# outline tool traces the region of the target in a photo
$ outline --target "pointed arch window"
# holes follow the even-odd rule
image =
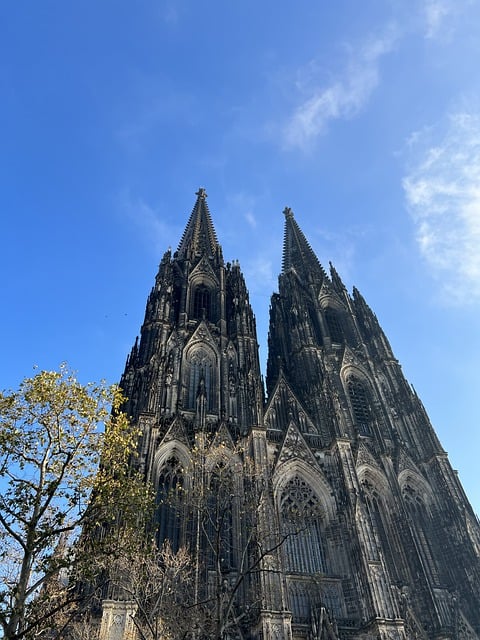
[[[205,350],[200,348],[195,351],[187,360],[189,366],[188,373],[186,408],[193,410],[196,408],[196,403],[197,397],[200,387],[203,389],[206,396],[206,407],[207,411],[214,411],[216,408],[216,370],[213,355]]]
[[[167,538],[168,539],[174,551],[178,551],[180,545],[181,535],[181,521],[183,490],[184,482],[183,475],[183,471],[179,461],[176,457],[172,456],[166,462],[162,468],[158,479],[157,502],[157,513],[158,523],[157,540],[159,548]]]
[[[203,529],[205,537],[205,547],[207,551],[207,567],[212,568],[221,567],[222,571],[232,570],[235,566],[234,542],[235,538],[233,512],[234,493],[233,478],[230,470],[224,464],[218,464],[211,474],[207,496],[206,511],[204,515]]]
[[[313,305],[309,304],[308,307],[308,311],[313,329],[314,336],[318,344],[321,345],[323,344],[323,338],[322,333],[319,322],[316,309]]]
[[[344,334],[341,317],[339,311],[331,307],[327,307],[325,310],[325,318],[329,334],[332,342],[335,343],[342,343],[344,339]]]
[[[194,292],[193,305],[193,318],[211,320],[212,318],[212,297],[210,289],[202,283],[201,285],[197,286]]]
[[[440,581],[438,567],[435,558],[434,542],[438,539],[438,533],[433,525],[433,518],[429,508],[425,504],[423,500],[415,489],[408,483],[403,489],[403,496],[413,524],[414,532],[419,550],[422,556],[423,564],[431,581],[435,585],[439,585]]]
[[[372,425],[372,418],[370,396],[365,384],[355,376],[351,376],[348,380],[347,384],[348,392],[355,422],[359,431],[360,435],[368,436],[372,434],[371,423]]]
[[[304,582],[292,581],[288,586],[290,605],[295,622],[300,623],[308,623],[310,619],[311,605],[309,590]]]
[[[394,511],[386,506],[384,501],[376,489],[369,480],[364,479],[361,485],[364,492],[366,506],[369,519],[376,544],[376,548],[371,551],[372,559],[378,560],[378,547],[380,548],[387,562],[389,572],[394,580],[401,581],[400,574],[398,566],[401,552],[398,546],[397,533],[392,526],[392,519]]]
[[[282,520],[283,532],[286,537],[285,544],[285,553],[287,572],[309,574],[326,571],[321,528],[321,506],[317,497],[312,489],[304,479],[296,475],[288,481],[283,490],[280,501]]]

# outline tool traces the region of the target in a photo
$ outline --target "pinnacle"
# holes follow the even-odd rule
[[[326,277],[325,273],[309,243],[295,220],[293,212],[290,207],[286,207],[283,212],[285,216],[285,226],[282,269],[284,273],[293,268],[297,273],[301,277],[308,281],[311,276],[316,276],[322,281]]]
[[[205,189],[201,186],[196,193],[197,198],[185,230],[178,248],[178,255],[182,258],[205,255],[209,257],[216,255],[219,246],[206,200],[207,194]]]

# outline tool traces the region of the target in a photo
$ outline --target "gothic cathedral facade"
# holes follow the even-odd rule
[[[284,254],[278,292],[271,297],[266,393],[260,369],[254,314],[239,263],[224,262],[207,204],[205,191],[201,188],[177,251],[164,253],[147,305],[141,333],[128,358],[121,385],[128,400],[127,411],[140,430],[138,465],[158,492],[157,529],[158,545],[168,539],[174,549],[186,546],[198,562],[197,588],[207,599],[219,583],[228,608],[223,614],[223,637],[268,640],[327,639],[480,639],[480,526],[418,397],[406,380],[378,320],[356,288],[350,296],[332,264],[327,274],[315,255],[289,208],[285,210]],[[115,611],[125,612],[132,604],[108,601],[103,608],[102,637],[115,637],[108,629]],[[210,522],[201,521],[199,501],[193,511],[185,507],[191,495],[204,495]]]

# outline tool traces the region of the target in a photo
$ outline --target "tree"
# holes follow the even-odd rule
[[[276,521],[271,511],[267,518],[266,510],[273,508],[263,476],[257,477],[252,459],[245,449],[227,440],[210,439],[203,433],[198,433],[189,464],[182,469],[174,457],[166,461],[158,494],[158,520],[162,523],[157,531],[146,523],[128,528],[118,527],[116,535],[126,536],[129,546],[120,545],[117,553],[105,567],[108,574],[110,600],[122,601],[140,640],[223,640],[240,637],[257,619],[264,604],[259,597],[259,582],[278,575],[278,555],[287,540],[303,531],[306,516],[315,517],[315,512],[301,513],[295,508],[289,515],[289,528],[284,530],[271,524]],[[95,624],[82,618],[69,628],[69,638],[91,639]],[[259,523],[269,522],[268,530]]]
[[[202,613],[199,617],[202,637],[211,637],[219,640],[230,637],[230,633],[238,631],[247,616],[252,613],[257,603],[255,588],[255,575],[260,567],[263,549],[255,548],[258,540],[254,517],[260,502],[258,487],[253,478],[253,464],[247,452],[240,446],[232,447],[229,442],[209,441],[205,434],[199,434],[192,456],[190,473],[194,480],[193,490],[186,497],[186,509],[192,521],[196,522],[195,545],[196,588],[195,605]],[[240,591],[250,596],[242,598],[250,604],[241,612],[237,611],[237,604]]]
[[[246,446],[236,446],[227,438],[223,441],[218,438],[209,439],[205,433],[198,433],[189,464],[183,471],[188,481],[171,483],[169,492],[160,492],[159,517],[172,521],[172,511],[179,527],[183,525],[187,532],[194,581],[193,592],[183,606],[189,613],[191,624],[188,632],[176,638],[208,638],[219,640],[242,636],[242,630],[249,627],[258,616],[262,607],[258,587],[263,574],[278,567],[278,554],[288,538],[301,532],[302,521],[298,518],[298,527],[290,527],[287,532],[274,525],[275,518],[264,478],[256,475],[255,466]],[[261,522],[270,522],[266,531]],[[292,514],[292,522],[297,521],[296,514]],[[270,510],[270,517],[266,517],[266,510]]]
[[[184,546],[174,553],[169,542],[165,541],[160,550],[154,541],[139,548],[135,557],[129,554],[117,559],[112,568],[111,579],[123,598],[134,604],[135,612],[132,616],[139,640],[177,640],[196,637],[191,632],[200,626],[197,618],[200,613],[194,605],[194,584],[195,568],[191,555]]]
[[[48,630],[48,638],[55,637],[52,630],[72,614],[83,595],[75,586],[80,578],[95,582],[105,567],[106,559],[129,539],[123,532],[135,527],[140,515],[146,512],[150,498],[148,488],[131,469],[130,460],[134,454],[138,435],[131,427],[125,415],[119,411],[123,398],[118,388],[94,383],[82,385],[66,365],[55,372],[42,371],[22,382],[17,392],[0,392],[0,621],[5,640],[18,640],[40,637]],[[120,517],[123,534],[113,525]]]

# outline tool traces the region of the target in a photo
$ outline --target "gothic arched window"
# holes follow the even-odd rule
[[[369,480],[365,479],[362,484],[368,516],[376,544],[381,550],[387,562],[389,572],[395,580],[400,581],[399,574],[399,567],[400,553],[399,549],[396,545],[398,532],[392,529],[392,519],[394,510],[388,508],[379,493]],[[378,559],[375,549],[372,558],[376,560]]]
[[[348,392],[356,425],[357,425],[360,435],[371,435],[371,425],[372,419],[370,397],[367,389],[363,382],[353,375],[348,380],[347,384]]]
[[[181,517],[183,490],[183,471],[179,461],[176,457],[172,456],[166,462],[161,470],[158,481],[157,499],[158,511],[158,526],[157,539],[159,548],[167,538],[170,542],[173,550],[177,551],[180,545],[180,537]]]
[[[329,334],[332,342],[337,343],[343,343],[344,335],[341,318],[339,312],[331,307],[327,307],[325,310],[325,318]]]
[[[206,410],[215,410],[216,406],[216,370],[212,354],[201,348],[197,348],[192,355],[187,358],[188,368],[188,378],[186,403],[185,407],[188,409],[195,409],[197,396],[200,388],[204,389],[206,396]]]
[[[233,518],[234,487],[232,474],[226,465],[220,464],[211,473],[207,496],[206,511],[204,515],[203,529],[206,540],[205,548],[207,549],[207,565],[212,568],[219,566],[226,571],[235,567],[234,548],[235,536]]]
[[[319,345],[323,345],[323,339],[322,332],[320,326],[316,309],[313,305],[309,304],[307,308],[310,319],[311,324],[313,328],[313,335]]]
[[[212,320],[212,305],[211,292],[204,284],[197,286],[194,292],[193,307],[193,318],[198,319],[203,319]]]
[[[302,582],[292,581],[288,586],[289,597],[291,610],[293,614],[295,623],[307,623],[310,621],[311,601],[308,586]]]
[[[403,496],[413,524],[413,528],[419,550],[422,556],[423,564],[433,584],[439,585],[439,576],[437,564],[435,560],[435,555],[434,546],[438,533],[433,525],[433,519],[430,510],[425,504],[423,500],[415,489],[410,484],[406,484],[403,489]]]
[[[280,502],[284,535],[286,536],[285,545],[285,552],[287,571],[294,573],[310,573],[325,572],[325,562],[320,523],[321,509],[318,498],[305,480],[296,475],[288,481],[283,490]]]

